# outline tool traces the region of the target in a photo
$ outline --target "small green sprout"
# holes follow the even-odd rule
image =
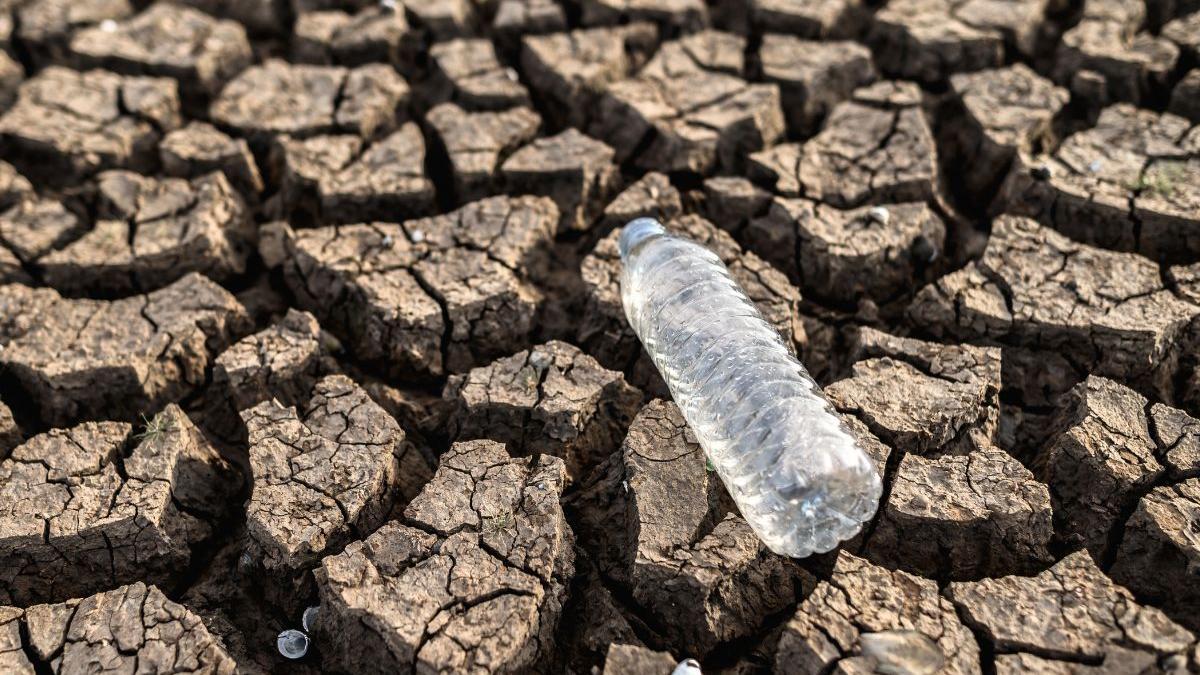
[[[1174,194],[1180,182],[1187,176],[1184,165],[1178,162],[1165,162],[1154,165],[1142,172],[1136,181],[1127,186],[1136,192],[1154,194],[1164,197],[1169,197]]]
[[[496,515],[484,517],[484,527],[487,532],[494,533],[500,532],[507,528],[512,521],[513,514],[509,510]]]
[[[145,429],[134,437],[140,442],[156,442],[166,434],[174,430],[173,420],[159,412],[154,417],[149,419],[143,414],[141,416]]]

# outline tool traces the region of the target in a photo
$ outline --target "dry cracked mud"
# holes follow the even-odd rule
[[[25,674],[526,673],[665,675],[692,658],[702,673],[1180,675],[1200,672],[1200,69],[1199,0],[0,0],[0,671]],[[771,552],[748,526],[625,319],[617,242],[624,225],[647,215],[711,248],[809,370],[884,479],[878,511],[857,535],[830,553],[796,561]],[[293,661],[279,652],[278,635],[303,630],[308,652]]]

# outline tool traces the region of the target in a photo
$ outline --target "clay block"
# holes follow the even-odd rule
[[[574,129],[569,129],[553,137],[537,139],[514,153],[500,166],[506,184],[510,192],[543,195],[555,200],[561,215],[558,229],[560,233],[587,230],[601,213],[606,202],[619,186],[620,176],[618,168],[613,162],[614,150],[603,143],[587,136]]]
[[[516,71],[503,66],[497,56],[493,44],[487,39],[461,39],[436,44],[430,48],[432,102],[452,102],[467,110],[504,110],[515,106],[530,106],[529,92],[519,81]]]
[[[777,83],[781,92],[781,98],[790,133],[804,137],[818,132],[821,123],[836,104],[849,98],[854,90],[875,80],[877,76],[870,52],[866,47],[850,41],[819,42],[780,34],[768,34],[763,37],[758,56],[763,81]]]
[[[446,103],[435,107],[426,114],[426,120],[446,154],[454,179],[455,203],[465,203],[486,197],[498,191],[496,187],[500,164],[515,150],[535,137],[541,123],[541,117],[530,108],[521,107],[499,112],[466,112],[453,103]]]
[[[205,122],[192,122],[185,127],[171,132],[164,137],[159,147],[159,154],[163,172],[167,176],[182,178],[197,178],[219,170],[245,199],[256,203],[264,189],[263,179],[248,145],[244,139],[234,139]]]

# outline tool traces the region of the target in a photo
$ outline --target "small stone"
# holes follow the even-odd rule
[[[702,672],[699,663],[694,659],[689,658],[679,662],[672,672],[672,675],[701,675]]]
[[[293,629],[287,629],[280,633],[277,638],[277,646],[280,653],[287,658],[294,660],[302,658],[307,654],[309,643],[309,638],[303,632]]]
[[[931,675],[941,670],[945,663],[945,658],[939,647],[927,636],[917,631],[896,629],[875,633],[867,633],[859,636],[863,654],[876,661],[874,672],[884,675]]]
[[[107,33],[112,33],[116,31],[118,27],[117,21],[110,19],[106,19],[99,24],[99,28],[103,31]]]
[[[871,220],[885,226],[890,222],[890,212],[886,207],[880,206],[871,208],[868,212],[868,215]]]

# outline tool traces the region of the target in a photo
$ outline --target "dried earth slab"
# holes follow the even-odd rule
[[[37,68],[44,68],[53,64],[63,64],[69,61],[69,45],[74,33],[107,22],[116,22],[134,15],[136,11],[135,3],[125,0],[34,0],[30,2],[18,3],[19,7],[5,6],[5,14],[12,12],[15,19],[17,39]]]
[[[1115,0],[1094,0],[1085,4],[1079,21],[1062,35],[1061,44],[1056,52],[1053,73],[1056,81],[1067,85],[1087,103],[1096,107],[1123,101],[1137,104],[1153,97],[1168,86],[1180,55],[1179,47],[1167,38],[1140,31],[1145,21],[1146,3]]]
[[[427,42],[441,42],[470,36],[476,33],[479,20],[475,4],[468,0],[402,0],[402,4],[416,25],[425,31]]]
[[[1007,67],[953,75],[950,79],[952,99],[946,110],[947,121],[939,132],[944,166],[970,166],[972,170],[950,174],[949,178],[960,181],[968,193],[980,199],[979,209],[986,208],[988,200],[1008,172],[1016,153],[1030,153],[1056,144],[1055,121],[1069,101],[1070,93],[1039,75],[1022,63]]]
[[[947,229],[943,220],[924,202],[914,202],[845,210],[805,199],[776,197],[762,216],[752,219],[741,229],[739,238],[748,249],[760,255],[801,287],[804,293],[836,305],[853,306],[865,298],[881,303],[892,300],[920,283],[930,268],[945,250]]]
[[[849,38],[860,32],[866,12],[860,0],[746,0],[744,8],[733,2],[731,13],[738,13],[726,19],[735,23],[750,20],[744,29],[756,28],[766,33],[770,32],[794,35],[804,39]],[[744,13],[749,16],[737,16]]]
[[[1110,572],[1114,580],[1126,586],[1140,598],[1160,607],[1178,621],[1193,630],[1200,630],[1200,596],[1196,582],[1200,569],[1200,479],[1195,478],[1172,485],[1157,487],[1141,498],[1136,509],[1124,525],[1124,532]]]
[[[402,518],[388,523],[362,541],[350,544],[343,553],[325,558],[316,574],[321,603],[315,636],[327,668],[361,673],[406,673],[432,671],[481,672],[538,672],[551,656],[554,636],[574,567],[573,536],[558,502],[565,483],[563,462],[556,457],[511,458],[500,443],[482,440],[456,444],[443,456],[435,477],[406,509]]]
[[[803,575],[792,560],[771,553],[738,514],[717,474],[707,467],[704,454],[675,404],[655,399],[638,412],[621,447],[596,471],[573,502],[583,544],[592,552],[603,574],[621,585],[647,613],[652,627],[662,633],[674,650],[701,658],[723,642],[756,634],[765,618],[791,604],[801,587]]]
[[[1018,573],[1034,573],[1054,562],[1049,548],[1054,532],[1049,489],[1011,455],[989,444],[967,454],[928,458],[908,453],[899,462],[886,503],[880,506],[880,516],[866,540],[862,555],[877,563],[930,578],[968,580]]]
[[[235,21],[218,19],[195,9],[170,3],[156,3],[137,15],[113,25],[106,23],[81,30],[71,38],[69,49],[73,63],[81,67],[106,69],[123,74],[168,77],[178,80],[180,93],[185,100],[202,103],[219,92],[223,84],[252,63],[253,58],[244,27]]]
[[[567,27],[566,14],[561,4],[555,0],[499,0],[491,22],[491,31],[498,45],[507,52],[515,53],[518,49],[521,38],[526,35],[550,34],[565,31]]]
[[[264,257],[283,265],[285,280],[300,304],[346,341],[347,348],[359,360],[384,364],[395,375],[435,377],[450,372],[463,372],[497,357],[509,355],[530,345],[542,293],[533,282],[546,272],[546,253],[560,216],[550,199],[533,197],[495,197],[475,202],[451,213],[397,225],[380,223],[293,231],[285,225],[272,226],[276,233],[264,233],[264,244],[276,241],[278,250]]]
[[[10,408],[0,399],[0,458],[7,457],[11,450],[21,444],[24,439],[23,433],[19,425],[15,419]]]
[[[157,146],[164,133],[180,126],[180,104],[176,82],[172,79],[125,76],[98,70],[79,72],[55,66],[47,68],[22,84],[16,102],[0,119],[0,134],[16,152],[11,157],[25,175],[56,185],[77,182],[103,170],[122,168],[150,173],[157,165]]]
[[[821,582],[800,604],[795,614],[783,627],[776,654],[775,670],[781,674],[798,675],[816,672],[858,673],[882,672],[980,674],[980,649],[969,627],[961,622],[950,602],[941,597],[936,583],[901,571],[890,571],[844,552],[838,553],[829,579]]]
[[[427,85],[427,95],[435,102],[452,102],[467,110],[503,110],[514,107],[530,105],[529,91],[520,82],[516,71],[502,65],[490,39],[461,39],[435,44],[430,48],[431,80]]]
[[[9,672],[66,675],[73,673],[156,673],[181,672],[232,675],[241,670],[221,641],[208,631],[200,618],[187,607],[172,601],[156,586],[138,582],[109,591],[56,604],[41,604],[22,610],[0,607],[0,617],[13,612],[20,617],[22,632],[14,642],[17,650],[23,650],[26,665]]]
[[[627,187],[608,203],[604,210],[601,224],[604,229],[623,226],[632,220],[641,217],[653,217],[664,223],[680,216],[684,210],[680,192],[672,185],[667,175],[656,172],[649,172],[640,179]]]
[[[305,587],[307,571],[317,565],[322,558],[375,530],[388,518],[394,506],[412,499],[430,477],[430,468],[423,456],[405,441],[405,433],[387,412],[373,402],[364,390],[344,375],[331,375],[315,383],[302,410],[272,399],[240,412],[249,436],[250,466],[255,484],[246,508],[248,539],[246,553],[265,590],[282,606],[294,608],[303,596],[295,597]]]
[[[653,57],[639,72],[638,76],[659,79],[666,79],[685,76],[704,71],[723,73],[736,76],[744,76],[747,41],[744,37],[723,31],[705,29],[665,43],[658,50]]]
[[[529,107],[518,107],[503,111],[468,112],[453,103],[443,103],[426,112],[425,120],[437,141],[433,152],[444,153],[454,180],[454,201],[461,204],[484,198],[498,191],[497,180],[501,164],[516,149],[535,138],[541,123],[541,117]]]
[[[72,242],[44,256],[37,262],[46,283],[67,294],[103,293],[114,294],[153,290],[167,285],[191,272],[199,272],[216,281],[224,281],[244,273],[255,235],[251,212],[223,174],[214,173],[190,181],[176,178],[152,178],[126,171],[111,171],[97,177],[96,223],[90,231]]]
[[[817,132],[821,123],[836,104],[849,98],[854,90],[875,80],[877,76],[870,52],[865,46],[849,41],[820,42],[781,34],[769,33],[764,35],[758,53],[758,62],[763,80],[775,83],[779,86],[789,131],[794,135],[805,137]]]
[[[1194,122],[1200,122],[1200,68],[1195,68],[1190,71],[1178,82],[1173,90],[1168,107],[1169,112],[1186,118]]]
[[[683,172],[704,175],[719,169],[736,173],[743,167],[745,155],[770,147],[783,136],[785,127],[778,85],[751,83],[733,75],[698,69],[663,78],[651,72],[609,85],[598,104],[591,132],[611,145],[617,152],[617,161],[632,159],[640,168],[666,172]]]
[[[158,291],[113,301],[63,298],[53,290],[11,285],[0,287],[0,308],[5,319],[0,320],[0,364],[18,380],[40,412],[43,421],[59,427],[81,417],[131,419],[180,398],[205,382],[207,366],[217,353],[250,328],[249,316],[232,295],[200,274],[192,273]]]
[[[1171,380],[1190,325],[1200,308],[1166,289],[1158,265],[1138,255],[1107,251],[1078,243],[1025,217],[1003,215],[994,221],[986,250],[978,260],[922,289],[908,309],[911,321],[933,335],[1025,348],[1041,353],[1053,352],[1079,372],[1092,372],[1170,397]],[[1054,385],[1061,391],[1075,383],[1067,379]],[[1035,359],[1027,365],[1034,370],[1047,365]]]
[[[1094,127],[1071,135],[1050,154],[1018,155],[1005,182],[997,206],[1013,213],[1030,215],[1077,240],[1116,250],[1139,252],[1149,257],[1170,262],[1193,259],[1200,250],[1200,240],[1195,235],[1200,223],[1200,130],[1181,117],[1120,104],[1104,109]]]
[[[305,12],[296,18],[292,40],[292,60],[303,63],[355,66],[381,62],[396,65],[406,72],[413,69],[419,40],[418,33],[409,25],[404,10],[378,3],[355,13],[337,10]]]
[[[1158,609],[1138,604],[1128,590],[1111,582],[1084,550],[1071,554],[1037,576],[1010,576],[973,582],[952,582],[945,593],[980,636],[989,641],[1001,660],[1008,661],[1005,672],[1019,672],[1011,661],[1030,656],[1050,663],[1042,666],[1044,672],[1080,672],[1077,664],[1113,665],[1111,672],[1142,672],[1168,660],[1185,663],[1196,639],[1193,634],[1176,624]]]
[[[86,224],[81,216],[59,200],[29,195],[22,198],[13,206],[0,214],[0,243],[20,261],[26,264],[34,263],[44,256],[74,240],[86,232]]]
[[[619,228],[609,233],[581,263],[581,273],[586,289],[582,313],[579,318],[577,338],[580,344],[604,366],[628,373],[632,383],[640,387],[661,389],[660,379],[625,317],[619,294],[620,263],[618,250]],[[698,216],[688,215],[664,223],[668,229],[690,237],[715,251],[767,319],[779,332],[785,343],[797,348],[806,341],[803,328],[797,320],[800,294],[784,275],[753,253],[743,250],[729,234]]]
[[[1001,383],[1001,353],[999,348],[964,345],[948,345],[894,336],[869,328],[861,328],[850,347],[848,376],[825,387],[825,394],[839,411],[856,416],[877,436],[896,450],[922,455],[967,453],[978,442],[988,442],[994,436],[999,415],[999,394]]]
[[[165,175],[180,178],[198,178],[217,171],[223,173],[228,181],[249,202],[256,203],[264,189],[263,179],[248,145],[244,139],[234,139],[207,123],[195,121],[166,135],[159,146],[159,153],[162,170]]]
[[[264,330],[242,339],[221,353],[214,362],[213,385],[223,390],[238,411],[250,408],[260,403],[275,400],[285,406],[301,406],[309,397],[324,366],[322,362],[325,355],[320,326],[315,318],[307,312],[291,309],[279,322]]]
[[[625,26],[584,29],[568,32],[523,37],[520,58],[521,69],[534,93],[544,102],[551,122],[559,126],[584,127],[593,116],[596,104],[603,92],[615,82],[623,79],[643,64],[658,44],[657,30],[649,24],[641,23]]]
[[[507,443],[511,452],[533,455],[550,454],[563,458],[569,477],[578,478],[618,446],[642,401],[642,392],[626,383],[621,373],[604,369],[595,359],[567,343],[552,341],[474,369],[464,375],[451,375],[442,396],[454,406],[448,422],[449,437],[460,439],[486,438]]]
[[[604,661],[603,675],[638,675],[644,673],[666,673],[673,672],[677,664],[675,659],[668,652],[659,652],[640,646],[614,643],[609,645]]]
[[[708,22],[707,8],[703,0],[582,0],[581,5],[582,14],[581,21],[585,26],[623,24],[635,21],[650,21],[661,25],[666,32],[693,32],[707,26]]]
[[[385,221],[396,222],[434,212],[435,188],[425,171],[425,146],[420,128],[410,121],[393,133],[374,142],[367,141],[356,135],[316,136],[303,139],[282,138],[278,143],[284,167],[281,190],[282,208],[301,223],[328,224]]]
[[[37,435],[13,450],[9,458],[0,463],[0,492],[6,505],[0,515],[1,602],[24,605],[65,600],[140,580],[160,584],[174,583],[187,568],[193,546],[212,535],[215,521],[225,513],[229,501],[240,493],[241,478],[178,407],[172,404],[151,419],[142,433],[132,437],[129,424],[114,422],[90,422]]]
[[[872,203],[932,201],[937,193],[937,151],[932,132],[921,106],[921,91],[914,83],[885,81],[855,91],[851,99],[834,106],[821,132],[803,144],[788,143],[750,155],[747,168],[751,178],[786,197],[805,197],[841,208],[850,208]]]
[[[553,137],[539,138],[512,154],[500,168],[507,188],[514,193],[544,195],[554,200],[560,212],[559,232],[586,231],[602,211],[605,204],[618,187],[621,179],[619,169],[613,162],[615,152],[612,148],[571,128]]]
[[[404,79],[389,65],[373,64],[351,69],[331,66],[293,65],[274,58],[246,69],[226,86],[210,107],[211,122],[248,138],[252,144],[268,147],[275,138],[284,135],[297,138],[334,134],[354,134],[366,138],[387,133],[394,128],[409,100],[410,90]]]

